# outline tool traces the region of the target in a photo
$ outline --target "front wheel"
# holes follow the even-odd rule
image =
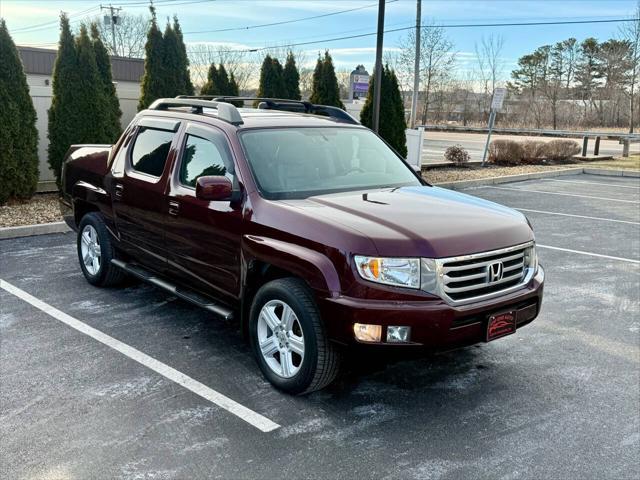
[[[100,214],[93,212],[85,215],[80,222],[77,237],[77,251],[80,265],[85,278],[90,284],[103,287],[115,285],[122,282],[125,276],[123,271],[110,262],[116,255],[109,233]]]
[[[312,293],[302,281],[292,278],[285,278],[272,281],[264,285],[257,293],[252,304],[250,316],[250,336],[251,344],[259,366],[264,375],[274,386],[291,394],[302,394],[321,389],[333,381],[338,374],[340,362],[340,354],[326,337],[325,329]]]

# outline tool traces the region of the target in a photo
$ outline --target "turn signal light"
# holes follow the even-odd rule
[[[359,341],[364,342],[380,342],[381,340],[382,329],[381,325],[366,324],[354,323],[354,332],[355,336]]]

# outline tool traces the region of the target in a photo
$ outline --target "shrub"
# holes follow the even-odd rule
[[[546,143],[545,153],[545,157],[550,160],[557,161],[567,161],[577,154],[581,151],[580,145],[575,140],[561,139],[556,139]]]
[[[547,155],[547,143],[543,141],[537,140],[528,140],[522,143],[523,156],[520,163],[531,164],[542,163]]]
[[[460,145],[455,145],[447,148],[444,155],[445,160],[453,163],[459,166],[463,165],[469,162],[470,158],[469,153]]]
[[[489,162],[499,165],[516,165],[520,164],[522,159],[524,156],[523,146],[518,142],[511,140],[495,140],[491,142],[489,149]]]

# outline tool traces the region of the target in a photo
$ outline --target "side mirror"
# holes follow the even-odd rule
[[[232,196],[233,188],[231,180],[224,176],[202,176],[197,179],[196,186],[196,198],[207,201],[215,201],[230,200]]]

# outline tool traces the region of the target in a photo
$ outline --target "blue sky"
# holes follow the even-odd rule
[[[178,14],[187,42],[224,43],[237,48],[254,48],[320,40],[375,31],[377,15],[376,0],[216,0],[210,1],[156,0],[157,13],[162,22],[169,15]],[[439,24],[608,19],[627,17],[633,14],[638,0],[423,0],[423,23],[435,22]],[[453,28],[446,30],[462,63],[474,63],[474,45],[490,34],[501,34],[505,41],[502,56],[509,72],[519,56],[530,52],[541,45],[556,42],[572,36],[580,40],[590,36],[604,40],[617,34],[618,24],[586,24],[578,25],[483,28]],[[5,18],[16,43],[52,47],[58,36],[56,20],[60,10],[71,13],[72,25],[76,25],[89,14],[99,14],[99,2],[83,0],[49,1],[37,0],[0,0],[0,16]],[[361,62],[371,71],[375,53],[375,36],[295,47],[306,51],[310,62],[319,50],[330,49],[338,68],[351,69]],[[415,24],[415,0],[400,0],[386,4],[385,29],[391,29]],[[368,6],[352,12],[284,25],[239,31],[196,34],[188,32],[246,26],[295,19]],[[112,4],[132,13],[145,13],[144,0],[123,0]],[[385,35],[385,48],[395,48],[405,32],[396,32]]]

